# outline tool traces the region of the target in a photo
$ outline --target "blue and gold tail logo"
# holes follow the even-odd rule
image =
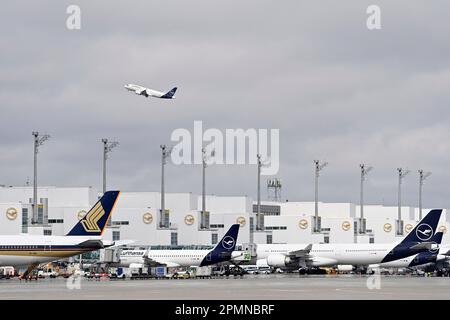
[[[118,191],[107,191],[102,197],[88,212],[72,229],[67,235],[70,236],[101,236],[105,228],[110,217],[112,211],[120,192]]]
[[[101,204],[101,202],[99,202],[89,211],[81,222],[86,232],[101,232],[101,228],[99,227],[98,222],[103,216],[105,212]]]

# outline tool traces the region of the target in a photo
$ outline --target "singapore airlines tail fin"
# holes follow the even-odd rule
[[[176,91],[177,89],[177,87],[175,87],[173,88],[169,91],[161,96],[160,98],[167,99],[173,99]]]
[[[442,209],[434,209],[429,212],[403,240],[402,243],[411,243],[416,242],[420,243],[425,242],[431,242],[437,228],[438,223],[441,217]]]
[[[100,236],[103,232],[112,212],[112,211],[120,193],[120,191],[107,191],[101,198],[89,211],[73,228],[66,236]]]

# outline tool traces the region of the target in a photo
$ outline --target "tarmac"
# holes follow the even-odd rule
[[[27,282],[16,279],[0,279],[0,300],[12,299],[39,300],[120,300],[124,299],[139,300],[287,300],[336,300],[387,300],[394,299],[407,300],[450,299],[450,278],[438,277],[394,276],[327,275],[321,276],[301,276],[293,274],[272,274],[270,275],[246,275],[242,277],[236,277],[208,279],[117,280],[101,279],[100,280],[80,278],[76,280],[70,278],[42,279]]]

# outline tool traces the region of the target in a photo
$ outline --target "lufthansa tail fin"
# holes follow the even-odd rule
[[[401,243],[422,242],[427,242],[431,240],[435,233],[439,221],[442,213],[442,209],[434,209],[429,212],[416,226],[404,239]]]
[[[107,191],[101,198],[89,211],[72,229],[66,236],[100,236],[103,232],[112,212],[112,211],[120,193],[120,191]]]
[[[434,242],[439,245],[441,244],[443,236],[443,232],[436,232],[434,236],[429,240],[432,242]]]
[[[218,243],[214,249],[213,251],[220,252],[230,252],[234,251],[237,241],[238,233],[240,225],[238,224],[233,224],[228,231],[224,236]]]
[[[160,97],[160,98],[167,99],[172,99],[174,96],[177,90],[177,87],[172,88],[170,91],[169,91]]]

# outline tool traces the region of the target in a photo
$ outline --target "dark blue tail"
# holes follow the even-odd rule
[[[434,209],[429,212],[416,226],[404,239],[401,243],[422,242],[430,242],[435,232],[442,213],[442,209]]]
[[[168,99],[172,99],[175,94],[175,93],[177,89],[177,87],[174,87],[174,88],[170,90],[170,91],[165,94],[161,96],[161,98]]]
[[[100,236],[103,232],[112,212],[114,206],[121,191],[107,191],[101,198],[89,211],[73,228],[66,236]]]
[[[206,266],[220,263],[228,261],[231,259],[232,253],[234,250],[236,245],[240,224],[233,224],[228,231],[224,236],[218,243],[215,248],[208,253],[203,259],[200,264],[200,266]]]
[[[213,251],[224,252],[230,252],[234,251],[237,241],[238,233],[240,225],[238,224],[233,224],[223,238],[221,239],[213,250]]]
[[[432,242],[434,242],[439,245],[441,244],[443,236],[443,232],[436,232],[434,236],[429,240]]]

